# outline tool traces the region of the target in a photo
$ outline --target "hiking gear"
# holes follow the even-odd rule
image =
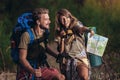
[[[11,55],[13,62],[18,63],[19,63],[18,60],[19,60],[18,47],[20,40],[21,35],[25,32],[29,32],[28,33],[30,37],[30,41],[29,45],[33,44],[33,41],[35,44],[35,42],[39,43],[43,41],[44,41],[45,45],[48,43],[49,30],[47,28],[44,33],[44,37],[36,40],[34,40],[34,36],[31,30],[31,27],[33,27],[34,23],[32,16],[32,13],[28,12],[29,13],[24,13],[18,17],[17,21],[17,25],[13,28],[13,31],[10,39],[11,41]]]
[[[23,13],[22,15],[18,17],[17,21],[17,25],[13,28],[13,31],[10,39],[11,41],[11,55],[13,62],[18,63],[20,62],[18,62],[19,60],[18,47],[20,40],[21,35],[26,31],[27,31],[30,37],[30,44],[33,42],[34,38],[34,36],[31,30],[32,29],[30,29],[33,24],[32,15],[32,13]]]
[[[25,32],[28,32],[28,34],[30,38],[30,42],[28,46],[29,47],[33,44],[37,43],[37,44],[44,41],[45,46],[45,48],[48,42],[49,30],[46,29],[44,33],[44,36],[41,40],[41,38],[36,40],[34,39],[34,35],[31,29],[33,27],[34,23],[32,16],[32,13],[27,12],[29,13],[24,13],[18,17],[17,24],[13,29],[13,30],[12,34],[10,38],[11,44],[11,57],[14,63],[18,64],[21,68],[22,70],[23,68],[22,72],[20,69],[21,73],[21,74],[16,77],[20,78],[24,78],[28,80],[29,80],[29,78],[33,80],[35,80],[35,76],[31,74],[28,73],[20,63],[19,65],[19,51],[18,47],[20,42],[21,35]],[[28,60],[33,68],[36,69],[37,67],[37,61],[35,60]],[[41,65],[45,65],[45,63],[48,68],[49,66],[49,65],[46,60],[46,56],[42,58],[45,58]],[[18,72],[19,74],[19,71]]]

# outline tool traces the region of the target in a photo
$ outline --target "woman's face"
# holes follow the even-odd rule
[[[65,26],[67,29],[70,25],[70,21],[71,22],[69,17],[64,16],[60,16],[60,20],[63,26]]]

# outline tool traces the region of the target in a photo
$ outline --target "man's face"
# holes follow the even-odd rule
[[[49,26],[50,22],[51,22],[48,14],[41,14],[40,18],[41,16],[40,21],[40,26],[46,29],[49,29]]]

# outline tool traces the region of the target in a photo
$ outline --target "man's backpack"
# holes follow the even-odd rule
[[[30,44],[33,42],[34,38],[34,36],[30,28],[31,28],[33,24],[32,13],[23,13],[22,15],[18,17],[18,20],[16,25],[13,29],[13,30],[12,34],[10,38],[11,44],[11,55],[13,62],[18,63],[19,63],[18,60],[19,60],[18,47],[20,40],[20,38],[23,32],[24,33],[26,30],[29,34],[30,38]]]

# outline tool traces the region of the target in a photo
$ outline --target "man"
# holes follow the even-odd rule
[[[46,30],[49,30],[50,19],[49,18],[49,13],[48,9],[42,8],[38,8],[34,10],[33,13],[34,26],[33,27],[31,30],[34,35],[35,40],[33,41],[36,41],[36,42],[31,45],[29,45],[30,41],[30,38],[28,32],[24,32],[21,37],[19,47],[19,57],[20,65],[18,65],[17,78],[15,79],[20,80],[41,80],[41,78],[45,80],[63,80],[65,79],[63,75],[59,73],[56,69],[51,68],[47,68],[49,67],[45,59],[46,59],[45,51],[46,53],[46,51],[55,54],[52,50],[48,47],[46,37],[44,34],[45,34]],[[40,40],[38,41],[36,40]]]

